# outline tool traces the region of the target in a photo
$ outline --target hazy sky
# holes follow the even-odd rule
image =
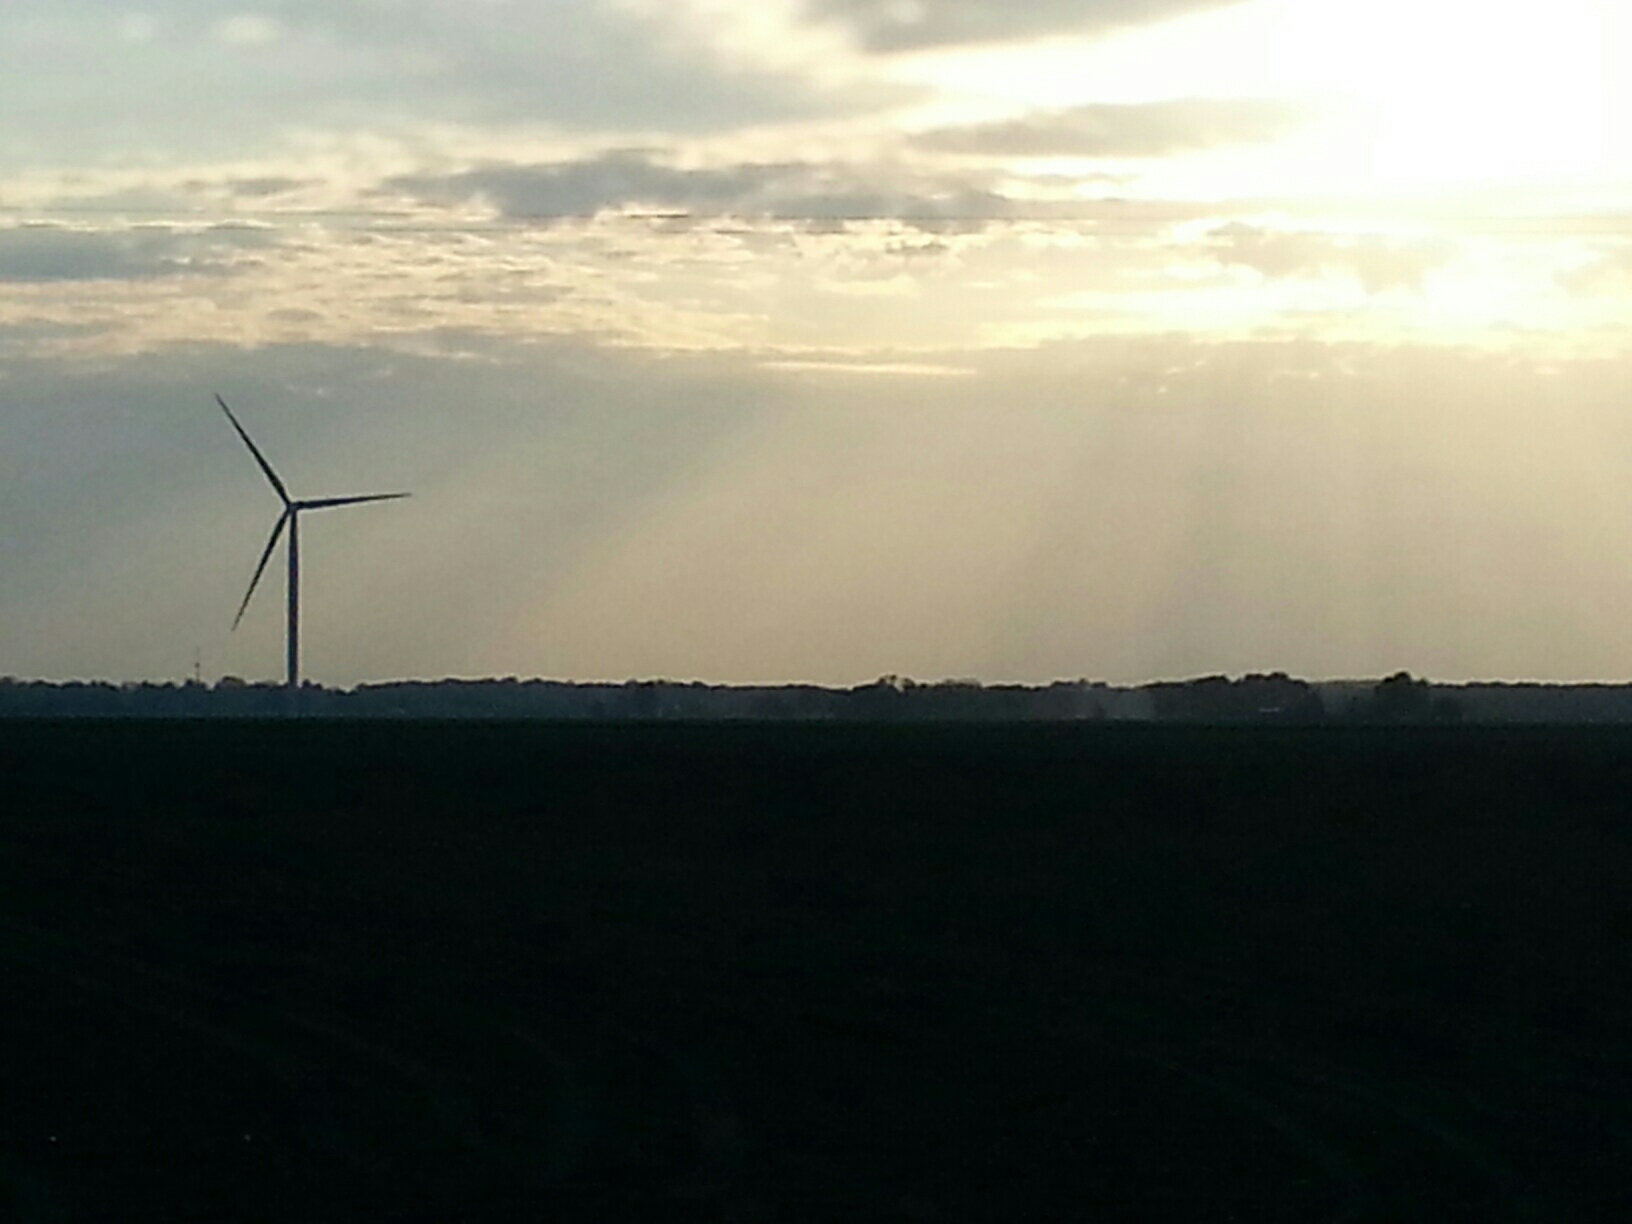
[[[879,676],[1140,680],[1220,671],[1573,679],[1632,677],[1632,9],[1620,0],[1030,0],[271,0],[241,9],[202,0],[6,0],[0,27],[0,675],[129,678],[281,674],[282,566],[273,569],[239,631],[226,631],[279,506],[210,397],[223,392],[298,496],[412,488],[414,500],[310,517],[302,534],[305,672],[327,683],[441,674],[856,683]]]

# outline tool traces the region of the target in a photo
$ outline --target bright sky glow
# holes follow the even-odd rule
[[[1369,5],[1363,17],[1345,22],[1341,33],[1348,53],[1331,61],[1334,83],[1375,103],[1379,113],[1374,171],[1381,185],[1432,183],[1533,183],[1542,178],[1587,176],[1604,171],[1611,117],[1605,84],[1604,5],[1600,0],[1562,0],[1544,10],[1463,3],[1427,4],[1387,0]]]

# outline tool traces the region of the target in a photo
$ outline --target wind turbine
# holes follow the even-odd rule
[[[284,484],[218,393],[215,398],[236,431],[246,445],[284,505],[284,510],[273,529],[233,623],[233,630],[237,628],[285,527],[289,528],[287,596],[287,688],[293,692],[299,689],[299,561],[298,516],[301,512],[405,498],[411,495],[405,492],[292,500]]]

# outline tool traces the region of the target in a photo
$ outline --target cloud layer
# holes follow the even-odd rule
[[[924,148],[992,157],[1154,158],[1230,145],[1264,142],[1286,134],[1309,116],[1299,107],[1288,102],[1242,99],[1184,99],[1142,104],[1094,104],[1069,109],[1033,113],[1020,118],[932,131],[918,138]]]
[[[706,43],[674,36],[618,6],[582,0],[546,5],[501,5],[479,13],[451,0],[407,0],[394,4],[334,4],[289,0],[257,12],[228,13],[201,0],[164,0],[134,21],[90,0],[16,0],[0,17],[0,74],[11,96],[28,102],[0,110],[0,165],[40,165],[61,157],[199,152],[228,156],[248,140],[267,140],[290,128],[398,128],[427,123],[533,122],[569,129],[695,132],[845,108],[845,100],[816,91],[808,82],[712,52]]]
[[[1027,4],[998,0],[809,0],[808,9],[816,17],[840,20],[855,30],[862,43],[871,50],[888,52],[950,45],[1010,41],[1052,34],[1098,34],[1128,26],[1158,22],[1233,3],[1238,0],[1033,0]]]
[[[593,216],[603,211],[669,212],[701,215],[814,220],[978,220],[1004,218],[1018,211],[1016,202],[980,185],[979,180],[953,173],[923,173],[899,166],[856,166],[838,162],[748,163],[709,168],[685,168],[666,165],[643,151],[613,151],[592,158],[537,165],[491,166],[444,176],[404,176],[386,185],[441,204],[481,199],[491,203],[505,217],[524,221]]]
[[[53,225],[34,225],[0,229],[0,282],[29,283],[76,281],[139,281],[171,276],[224,275],[242,251],[263,249],[272,243],[272,234],[264,229],[219,225],[190,230],[159,226],[102,231]]]

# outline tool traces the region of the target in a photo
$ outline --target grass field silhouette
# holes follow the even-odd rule
[[[0,1023],[0,1192],[8,1217],[29,1220],[488,1220],[1028,1219],[1088,1214],[1120,1219],[1488,1220],[1616,1218],[1632,1199],[1632,1055],[1628,1055],[1632,733],[1594,729],[659,725],[87,721],[7,724],[1,739],[0,939],[9,998]]]

